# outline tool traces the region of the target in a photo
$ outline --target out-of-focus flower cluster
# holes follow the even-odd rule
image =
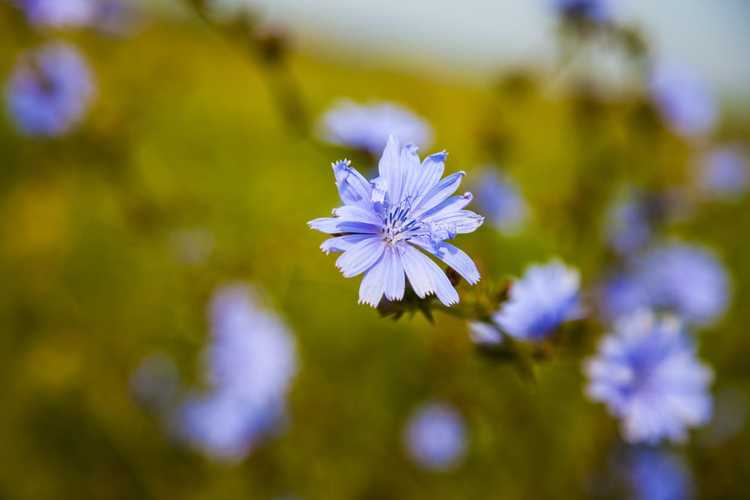
[[[137,397],[160,411],[173,435],[223,461],[242,459],[265,436],[278,430],[286,418],[286,397],[291,380],[297,369],[297,358],[293,338],[284,324],[273,314],[262,309],[252,291],[244,285],[230,285],[217,290],[210,305],[211,339],[205,353],[205,372],[208,389],[197,391],[181,389],[182,395],[175,398],[174,377],[164,377],[164,362],[148,361],[136,374],[134,385]]]

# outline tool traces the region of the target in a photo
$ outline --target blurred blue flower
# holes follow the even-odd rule
[[[578,272],[558,261],[553,261],[545,265],[537,265],[529,267],[522,278],[514,282],[510,290],[510,298],[493,317],[494,321],[507,333],[517,339],[536,341],[544,338],[555,331],[563,322],[580,318],[584,313],[580,298],[580,278]]]
[[[514,234],[522,228],[526,220],[527,212],[526,204],[518,188],[514,183],[492,170],[487,170],[481,177],[477,184],[476,195],[477,202],[481,209],[496,229],[508,234]]]
[[[729,278],[724,268],[712,253],[702,248],[684,244],[672,243],[651,250],[636,260],[629,271],[617,276],[603,287],[603,307],[605,316],[612,319],[632,313],[641,308],[647,308],[673,312],[686,321],[702,325],[710,323],[723,314],[729,303]]]
[[[75,27],[84,26],[90,23],[94,15],[96,6],[94,0],[16,0],[25,13],[30,24],[38,26],[61,27]]]
[[[502,344],[503,341],[501,332],[494,326],[485,322],[473,321],[469,323],[470,337],[473,343],[479,346],[496,346]]]
[[[466,433],[463,418],[455,409],[445,403],[431,403],[423,406],[410,418],[404,437],[408,453],[417,464],[426,469],[433,470],[447,470],[456,467],[465,454],[467,445]]]
[[[580,19],[584,19],[595,22],[604,22],[609,20],[612,15],[612,0],[551,0],[554,7],[561,15],[571,18]]]
[[[649,207],[643,196],[636,192],[629,192],[626,197],[617,200],[608,212],[606,232],[609,245],[619,254],[623,256],[629,256],[643,249],[650,241],[652,236],[651,217]]]
[[[183,438],[214,458],[234,460],[243,458],[263,435],[277,428],[285,414],[285,400],[291,379],[296,371],[296,359],[294,343],[287,329],[277,317],[258,308],[251,292],[247,287],[236,285],[218,289],[211,305],[212,341],[206,353],[207,373],[210,389],[207,393],[191,395],[180,407],[177,413],[178,427]]]
[[[378,155],[383,151],[390,135],[394,135],[405,144],[412,144],[422,147],[430,146],[432,134],[430,126],[422,119],[408,110],[390,103],[382,103],[367,105],[360,105],[350,101],[342,101],[336,105],[324,115],[321,121],[322,134],[324,139],[332,143],[355,149],[363,150],[373,155]]]
[[[742,150],[736,147],[726,146],[709,151],[700,159],[698,176],[699,188],[711,197],[718,199],[736,199],[745,193],[750,185],[750,172],[748,168],[747,159]]]
[[[655,65],[650,76],[650,90],[653,98],[663,117],[676,132],[686,137],[692,137],[704,135],[712,130],[717,120],[718,115],[716,99],[705,83],[695,74],[687,68],[670,63],[663,62]]]
[[[101,33],[113,36],[122,36],[130,33],[139,20],[139,14],[132,2],[125,0],[97,0],[93,14],[91,24],[95,26]]]
[[[80,120],[88,107],[94,91],[94,86],[86,63],[75,49],[65,44],[51,44],[31,53],[25,54],[15,68],[6,89],[6,98],[9,111],[21,133],[32,136],[57,136],[65,133]]]
[[[659,318],[649,311],[642,310],[617,321],[614,332],[604,338],[595,357],[587,361],[585,369],[589,378],[587,393],[591,399],[605,403],[612,414],[620,419],[623,436],[628,442],[653,444],[665,439],[681,443],[686,437],[686,428],[705,424],[711,416],[711,398],[707,388],[712,378],[711,371],[697,359],[680,321],[673,317]]]
[[[455,173],[441,180],[447,154],[443,152],[428,156],[421,164],[414,145],[401,146],[395,137],[391,136],[380,160],[379,177],[369,182],[347,161],[333,163],[334,175],[343,206],[334,210],[332,218],[320,218],[309,222],[310,228],[336,236],[320,245],[324,252],[343,252],[335,264],[347,278],[365,273],[359,292],[359,302],[376,307],[383,296],[392,301],[402,300],[405,292],[405,273],[414,292],[421,298],[434,293],[443,304],[451,305],[459,302],[459,296],[442,269],[417,249],[427,251],[452,268],[470,284],[478,283],[480,275],[469,255],[445,242],[458,234],[471,233],[482,224],[484,218],[463,208],[473,199],[471,193],[453,196],[465,172]]]
[[[690,472],[683,460],[675,454],[656,448],[640,447],[628,455],[626,476],[633,495],[634,500],[688,500],[693,498],[694,486]]]

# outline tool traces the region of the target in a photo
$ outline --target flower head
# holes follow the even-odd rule
[[[649,206],[643,197],[635,193],[629,193],[627,197],[619,200],[613,205],[608,214],[606,231],[609,245],[620,255],[630,255],[640,250],[648,244],[652,236],[651,217]]]
[[[484,213],[488,216],[490,221],[499,231],[510,234],[518,232],[525,222],[527,214],[526,204],[517,186],[511,181],[493,171],[487,171],[482,176],[477,186],[477,202]]]
[[[745,155],[739,148],[728,146],[710,151],[701,158],[699,164],[698,178],[699,186],[709,196],[719,199],[736,199],[745,193],[750,185],[750,172]]]
[[[647,308],[672,312],[678,315],[686,321],[698,324],[709,324],[723,314],[729,302],[729,278],[724,268],[712,253],[702,248],[683,244],[674,243],[652,249],[634,262],[630,270],[615,277],[604,287],[603,306],[605,315],[612,319],[632,313],[641,308]]]
[[[541,340],[553,332],[561,324],[566,321],[580,318],[584,314],[580,298],[580,278],[577,271],[567,267],[557,260],[545,265],[530,266],[520,280],[516,281],[511,288],[509,300],[501,306],[500,310],[493,316],[493,320],[507,333],[516,338],[526,340]]]
[[[704,82],[687,68],[669,63],[660,63],[655,66],[650,77],[650,88],[652,97],[663,117],[676,132],[686,137],[701,136],[711,131],[717,120],[717,106],[714,96]]]
[[[656,443],[663,439],[679,442],[686,438],[686,429],[706,423],[711,415],[711,399],[707,389],[712,377],[710,370],[699,362],[680,322],[673,317],[659,318],[650,312],[642,310],[617,322],[615,330],[602,341],[597,355],[588,361],[585,367],[589,380],[587,392],[591,399],[605,403],[612,414],[621,420],[623,435],[628,442]]]
[[[445,470],[454,467],[464,455],[466,450],[466,436],[463,419],[452,407],[441,403],[431,403],[420,408],[410,419],[404,437],[407,450],[416,463],[427,469],[436,470]]]
[[[639,448],[627,456],[626,474],[630,488],[636,500],[688,500],[693,497],[693,483],[689,469],[681,458],[673,453],[650,447]]]
[[[36,26],[63,27],[77,27],[87,25],[92,19],[95,13],[96,0],[17,0],[20,6],[24,11],[30,23]]]
[[[177,418],[182,437],[212,456],[224,459],[238,459],[244,457],[263,435],[276,427],[285,414],[285,397],[292,377],[296,370],[296,359],[293,341],[285,326],[273,315],[258,308],[248,288],[238,285],[220,289],[215,295],[211,309],[213,340],[206,353],[207,373],[210,389],[207,393],[193,395],[184,402],[179,409]]]
[[[6,98],[10,112],[16,123],[19,130],[26,135],[57,136],[66,132],[81,119],[89,105],[94,89],[87,65],[75,49],[65,44],[56,44],[47,46],[33,53],[25,55],[16,67],[6,89]]]
[[[554,6],[560,14],[568,18],[581,19],[594,22],[604,22],[609,20],[612,15],[612,0],[552,0]]]
[[[482,224],[484,218],[463,208],[473,199],[471,193],[453,196],[465,173],[459,172],[442,179],[446,152],[433,154],[420,163],[416,147],[412,145],[401,147],[397,139],[391,135],[379,163],[379,177],[369,182],[346,161],[334,162],[333,170],[340,197],[344,205],[333,211],[334,217],[316,219],[308,223],[312,229],[337,236],[325,241],[320,248],[325,252],[344,252],[335,263],[346,278],[364,274],[359,293],[359,301],[376,307],[384,295],[388,300],[397,301],[404,297],[406,277],[417,296],[422,298],[434,293],[443,304],[452,305],[459,301],[458,294],[440,267],[419,250],[424,250],[451,267],[470,284],[478,283],[480,275],[469,255],[445,241],[457,235],[472,232]]]
[[[408,110],[390,103],[382,103],[367,105],[361,105],[348,101],[342,101],[322,117],[322,136],[328,141],[335,144],[366,151],[374,155],[381,153],[386,145],[390,135],[396,136],[404,143],[425,147],[430,145],[432,132],[429,126],[425,121]]]

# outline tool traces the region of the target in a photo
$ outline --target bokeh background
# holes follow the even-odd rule
[[[90,64],[97,91],[91,107],[73,131],[55,139],[24,136],[6,111],[0,121],[0,326],[0,402],[0,499],[195,499],[284,498],[329,499],[629,498],[612,475],[623,447],[615,420],[584,396],[581,363],[607,325],[561,347],[535,366],[532,381],[512,364],[479,356],[463,320],[436,312],[434,325],[418,314],[395,322],[356,302],[359,280],[345,280],[318,247],[324,238],[306,227],[307,220],[327,215],[338,202],[329,163],[346,156],[367,171],[371,158],[319,140],[317,121],[338,99],[396,102],[424,118],[434,130],[433,146],[422,151],[449,150],[448,171],[467,170],[467,184],[483,165],[498,165],[518,183],[531,213],[522,232],[506,236],[488,224],[457,242],[475,259],[488,289],[522,273],[527,264],[559,257],[581,270],[584,285],[592,291],[615,261],[605,242],[608,207],[625,186],[688,191],[695,159],[713,143],[747,144],[750,134],[749,7],[742,1],[628,2],[619,20],[633,29],[635,51],[562,25],[548,3],[521,7],[518,2],[249,2],[253,23],[238,29],[228,11],[206,13],[208,22],[180,2],[133,4],[137,12],[125,31],[112,35],[93,29],[34,29],[11,2],[0,2],[0,75],[6,80],[23,51],[60,38],[76,45]],[[263,440],[243,461],[219,462],[179,442],[157,412],[139,398],[132,379],[146,360],[158,355],[173,362],[183,385],[205,385],[201,356],[210,336],[206,309],[217,286],[238,281],[252,284],[294,335],[299,366],[290,388],[284,430]],[[732,278],[731,304],[722,319],[697,333],[700,357],[714,369],[715,419],[672,449],[691,476],[693,498],[750,498],[750,436],[746,424],[750,390],[748,322],[750,318],[750,196],[730,201],[698,200],[685,215],[665,223],[662,234],[713,248]],[[685,138],[671,131],[650,102],[640,74],[640,41],[660,56],[690,64],[717,96],[721,116],[710,137]],[[404,450],[403,428],[417,406],[432,399],[449,402],[465,419],[467,449],[462,461],[448,471],[422,470]]]

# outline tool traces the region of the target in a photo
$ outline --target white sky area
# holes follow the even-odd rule
[[[272,23],[282,26],[296,37],[298,47],[304,49],[313,41],[331,42],[326,50],[334,54],[338,50],[363,60],[381,57],[395,58],[401,64],[417,63],[418,68],[433,66],[460,76],[483,74],[510,65],[548,62],[555,56],[555,21],[549,0],[222,0],[215,0],[223,3],[249,5]],[[658,56],[692,67],[711,83],[717,92],[750,101],[750,0],[614,0],[619,20],[641,27]]]

